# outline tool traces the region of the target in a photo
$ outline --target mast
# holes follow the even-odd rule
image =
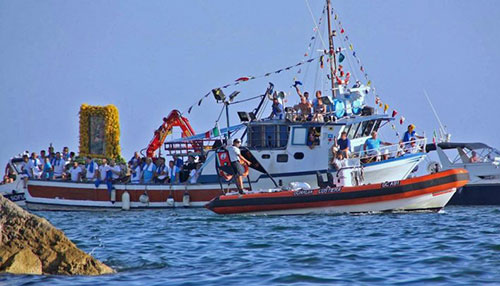
[[[336,57],[334,49],[333,36],[332,28],[331,23],[331,0],[326,0],[327,2],[327,16],[328,24],[329,46],[329,50],[328,54],[330,61],[331,84],[332,92],[332,97],[336,99],[335,82],[335,76],[337,67],[336,66]]]

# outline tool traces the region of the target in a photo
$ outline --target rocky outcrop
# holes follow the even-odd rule
[[[6,272],[18,274],[51,274],[74,275],[97,275],[113,273],[114,272],[111,268],[79,249],[66,237],[62,231],[57,229],[46,220],[35,215],[29,213],[7,199],[0,195],[0,230],[1,234],[0,249],[0,272]]]

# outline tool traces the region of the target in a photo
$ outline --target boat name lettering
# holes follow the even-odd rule
[[[326,188],[323,188],[318,191],[318,194],[323,194],[334,193],[341,192],[342,187],[330,187]]]
[[[313,190],[296,190],[298,191],[294,191],[294,196],[310,195],[312,195],[313,194]]]
[[[383,188],[392,187],[398,186],[400,185],[400,181],[392,181],[390,182],[385,182],[381,184],[382,189]]]
[[[14,202],[21,201],[25,200],[25,198],[24,194],[13,194],[9,195],[4,195],[6,198]]]

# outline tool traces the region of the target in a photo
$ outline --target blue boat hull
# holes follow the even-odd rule
[[[449,205],[500,205],[500,184],[474,184],[472,185],[467,185],[463,187],[456,191],[456,192],[448,204]]]

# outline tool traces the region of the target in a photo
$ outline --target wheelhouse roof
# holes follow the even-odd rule
[[[480,142],[464,143],[448,142],[444,142],[442,143],[438,143],[437,146],[438,146],[442,149],[448,149],[467,148],[471,150],[484,149],[488,148],[488,149],[492,148],[486,144]],[[432,143],[426,145],[426,152],[433,151],[437,150],[436,149],[436,145]]]

